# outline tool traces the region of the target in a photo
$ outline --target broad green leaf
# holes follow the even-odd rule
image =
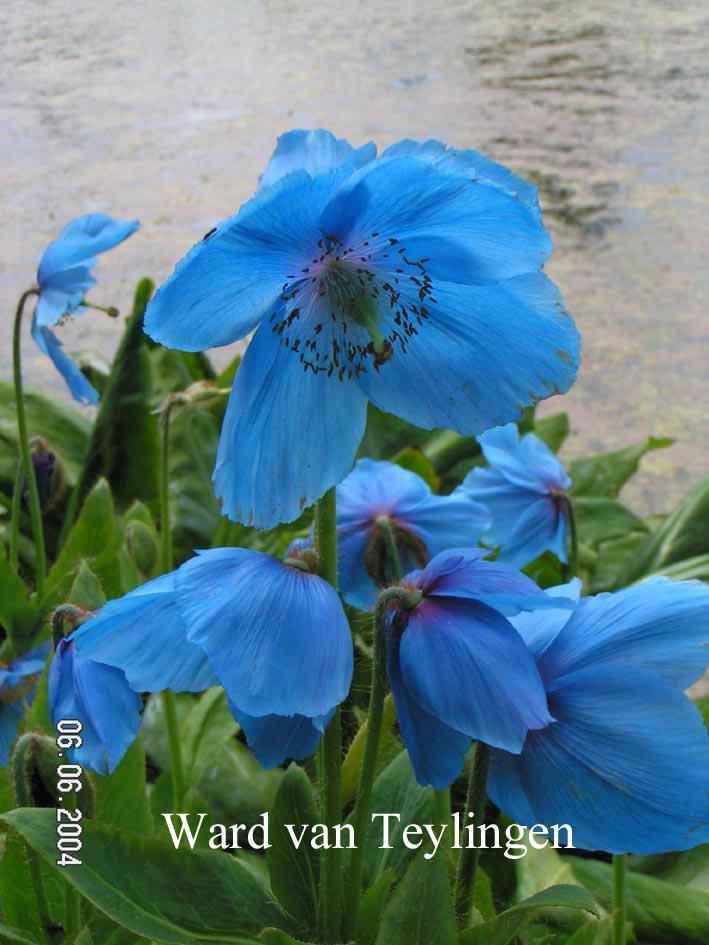
[[[612,933],[612,918],[604,918],[599,920],[592,920],[579,927],[568,940],[566,945],[610,945]],[[628,936],[626,940],[630,942],[634,940]]]
[[[700,580],[709,581],[709,554],[705,554],[685,559],[674,564],[663,566],[659,572],[647,574],[643,579],[655,576],[664,576],[676,581]]]
[[[709,553],[709,529],[707,525],[709,518],[709,476],[695,485],[686,497],[668,516],[652,535],[623,575],[622,580],[624,584],[632,583],[651,573],[661,572],[668,565]]]
[[[570,425],[567,413],[559,413],[543,419],[535,419],[534,423],[533,432],[556,454],[568,436],[570,431]]]
[[[111,774],[103,776],[96,775],[94,780],[96,795],[95,819],[105,825],[117,827],[151,836],[154,828],[145,783],[145,756],[140,735],[138,735],[118,766]]]
[[[0,864],[0,897],[5,921],[15,929],[28,934],[30,941],[46,942],[42,927],[33,888],[27,849],[22,839],[13,829],[6,833],[5,847]]]
[[[392,887],[397,878],[392,871],[381,875],[378,879],[366,892],[360,902],[358,913],[357,934],[357,940],[360,945],[372,945],[386,904]]]
[[[491,883],[487,874],[479,865],[476,871],[473,904],[482,921],[492,919],[495,915],[494,902]]]
[[[65,868],[62,876],[86,898],[116,922],[139,935],[172,945],[200,945],[213,942],[232,943],[243,933],[279,923],[279,914],[272,902],[270,890],[236,859],[217,853],[176,849],[170,844],[85,821],[83,827],[82,865]],[[3,816],[52,867],[56,861],[56,819],[54,810],[24,809]]]
[[[271,848],[266,852],[273,892],[286,913],[304,930],[316,928],[319,878],[319,852],[312,847],[308,827],[320,821],[311,785],[304,771],[295,764],[291,764],[280,785],[269,817]],[[298,846],[285,825],[290,825],[296,838],[304,834]]]
[[[641,459],[649,451],[666,448],[672,445],[675,440],[665,437],[661,438],[649,437],[644,443],[609,453],[577,460],[571,463],[569,473],[572,482],[571,493],[576,496],[598,496],[615,498],[624,484],[637,470]]]
[[[612,499],[594,496],[579,496],[572,499],[577,518],[579,539],[594,546],[602,542],[622,537],[634,532],[648,533],[649,529],[642,519],[633,514],[629,509]]]
[[[392,457],[391,462],[395,463],[403,468],[413,472],[426,482],[433,493],[437,492],[440,484],[440,480],[430,459],[416,446],[411,446],[402,450]]]
[[[8,559],[4,543],[0,541],[0,586],[2,590],[0,597],[0,625],[10,639],[14,652],[13,657],[23,655],[27,650],[37,618],[37,605],[30,599],[27,587],[22,579],[12,568]]]
[[[81,561],[79,568],[66,601],[88,611],[96,611],[107,601],[100,581],[85,561]]]
[[[158,493],[159,443],[156,419],[151,412],[151,376],[143,324],[143,316],[154,287],[150,280],[144,279],[137,285],[132,313],[128,319],[126,329],[113,362],[112,369],[102,396],[83,470],[77,488],[77,497],[80,502],[99,479],[103,478],[109,481],[117,506],[123,509],[138,498],[150,505],[156,502]]]
[[[279,929],[265,929],[259,937],[259,942],[265,943],[265,945],[313,945],[313,943],[309,943],[296,939]]]
[[[630,861],[630,867],[633,871],[653,876],[688,888],[692,888],[709,894],[709,843],[685,851],[643,856],[633,856]],[[703,713],[706,725],[709,720],[709,696],[697,702],[697,706]]]
[[[639,873],[628,872],[626,884],[627,918],[633,925],[639,941],[663,942],[669,945],[706,945],[709,922],[709,894]],[[577,879],[593,893],[599,903],[609,912],[612,908],[612,868],[610,864],[594,860],[573,858],[573,869]]]
[[[214,687],[203,694],[195,703],[181,730],[183,749],[183,758],[186,775],[189,783],[197,785],[208,769],[220,755],[226,742],[234,736],[238,729],[238,725],[231,714],[225,692],[221,687]]]
[[[367,721],[365,720],[358,730],[349,748],[343,763],[341,775],[343,804],[347,804],[353,799],[357,791],[367,731]],[[389,693],[384,700],[376,768],[377,774],[401,752],[401,743],[391,731],[396,721],[396,714],[392,697]]]
[[[387,905],[376,940],[376,945],[457,945],[455,913],[451,897],[445,856],[436,855],[427,860],[422,852],[410,865]]]
[[[636,556],[647,543],[649,537],[647,533],[635,532],[623,537],[602,542],[598,547],[596,562],[591,574],[590,587],[591,594],[612,590],[622,586],[622,576]]]
[[[23,943],[23,945],[39,945],[41,940],[37,938],[31,937],[25,932],[8,926],[0,921],[0,942],[16,943]]]
[[[536,911],[553,908],[576,909],[598,915],[593,898],[586,889],[575,885],[561,885],[547,888],[487,921],[465,931],[460,935],[460,945],[507,945],[518,933]]]

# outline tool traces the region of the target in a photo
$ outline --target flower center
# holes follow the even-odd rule
[[[277,333],[285,347],[297,354],[305,370],[335,374],[340,381],[357,377],[372,367],[377,371],[393,357],[397,347],[403,355],[410,339],[430,315],[425,303],[436,302],[431,296],[432,284],[425,268],[425,259],[418,261],[408,259],[405,249],[393,238],[384,239],[378,232],[373,234],[359,246],[347,247],[334,235],[323,236],[317,243],[317,255],[296,274],[289,274],[282,288],[277,307],[268,319],[273,331]]]

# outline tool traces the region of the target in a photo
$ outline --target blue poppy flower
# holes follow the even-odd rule
[[[383,527],[389,527],[395,540],[404,572],[425,566],[433,556],[449,548],[475,545],[489,522],[489,512],[469,495],[459,492],[449,496],[434,495],[426,483],[415,473],[390,462],[361,459],[337,488],[337,525],[339,585],[343,598],[353,606],[366,610],[373,608],[380,587],[393,582],[395,577],[391,569]]]
[[[423,597],[413,609],[396,608],[390,618],[387,637],[387,664],[399,726],[419,783],[441,789],[449,786],[461,771],[472,738],[519,753],[530,729],[542,729],[553,721],[542,682],[531,653],[507,617],[523,610],[571,606],[571,601],[551,599],[528,578],[505,565],[483,560],[484,551],[457,549],[437,555],[425,569],[408,575],[400,584]]]
[[[138,229],[138,221],[118,222],[104,214],[97,213],[76,218],[63,229],[58,238],[47,246],[40,262],[37,275],[39,294],[33,317],[32,330],[33,338],[44,354],[48,355],[64,378],[74,398],[82,404],[97,404],[99,395],[78,368],[62,350],[61,343],[50,329],[68,314],[79,314],[84,310],[81,304],[86,292],[97,283],[91,272],[96,262],[96,255],[117,245]]]
[[[541,731],[530,731],[521,754],[492,751],[488,794],[500,808],[521,824],[571,824],[574,846],[613,853],[653,853],[684,849],[709,841],[709,738],[699,713],[682,691],[701,675],[709,660],[709,589],[706,585],[654,579],[622,591],[583,599],[570,615],[544,611],[511,618],[534,655],[549,698],[549,710],[557,721]]]
[[[365,428],[367,402],[425,428],[446,427],[471,436],[519,415],[524,406],[571,387],[578,363],[579,337],[554,285],[540,271],[551,249],[533,189],[501,167],[473,152],[449,152],[439,142],[403,142],[375,159],[373,145],[356,150],[325,131],[294,131],[281,138],[255,197],[196,244],[147,307],[145,329],[152,338],[175,349],[194,350],[227,344],[256,330],[237,373],[224,420],[214,475],[215,491],[228,517],[263,528],[292,520],[349,472]]]
[[[312,753],[324,727],[349,690],[353,668],[352,643],[348,624],[337,592],[319,576],[301,568],[297,549],[285,563],[263,553],[235,547],[205,551],[173,572],[152,581],[121,599],[110,601],[73,636],[81,655],[121,668],[132,687],[143,692],[165,689],[196,691],[221,683],[257,758],[269,768],[289,757],[301,758]]]
[[[34,698],[39,680],[51,646],[50,641],[45,641],[8,665],[0,662],[0,766],[4,768],[8,764],[10,747],[16,736],[20,722]]]
[[[68,748],[66,752],[71,761],[102,774],[109,774],[115,769],[134,740],[140,728],[142,703],[141,697],[129,685],[122,670],[82,657],[76,648],[74,639],[70,636],[59,642],[49,669],[48,684],[48,699],[51,718],[55,728],[61,720],[77,720],[81,722],[82,745],[78,748]]]
[[[467,475],[459,489],[485,505],[491,513],[492,521],[483,538],[486,544],[499,547],[498,559],[520,569],[546,550],[552,550],[563,563],[567,561],[568,514],[565,497],[571,482],[563,466],[549,448],[532,432],[519,439],[517,426],[512,423],[485,432],[477,439],[491,468],[475,468]]]

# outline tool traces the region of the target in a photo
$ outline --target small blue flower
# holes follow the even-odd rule
[[[423,571],[411,573],[400,583],[409,590],[421,592],[421,602],[409,610],[397,608],[390,619],[387,640],[387,664],[399,726],[419,783],[441,789],[449,786],[461,771],[472,738],[519,753],[530,729],[542,729],[553,721],[542,682],[531,653],[507,617],[523,610],[571,606],[570,601],[551,599],[527,577],[502,564],[483,560],[483,550],[455,550],[439,554]]]
[[[325,131],[294,131],[281,137],[255,197],[196,244],[147,307],[145,328],[157,342],[187,351],[228,344],[256,330],[238,370],[225,416],[214,475],[215,488],[225,515],[262,528],[292,520],[349,472],[365,428],[367,402],[425,428],[446,427],[471,436],[519,415],[524,406],[568,389],[575,379],[580,339],[555,287],[541,271],[552,245],[543,226],[534,188],[474,151],[449,151],[440,143],[403,141],[376,159],[373,144],[356,150]]]
[[[28,653],[8,665],[0,662],[0,768],[8,765],[10,747],[16,736],[20,722],[34,699],[39,679],[45,664],[51,645],[49,641],[45,641],[34,648]]]
[[[43,353],[49,356],[67,383],[74,398],[82,404],[96,404],[99,396],[78,368],[62,350],[62,345],[50,329],[68,314],[80,314],[84,310],[81,304],[87,291],[97,283],[91,272],[96,262],[96,255],[117,245],[138,229],[138,221],[118,222],[104,214],[90,214],[75,219],[64,228],[58,238],[47,246],[40,262],[37,275],[39,296],[34,312],[31,334]]]
[[[294,551],[286,563],[261,553],[239,548],[209,549],[181,566],[177,571],[159,578],[120,599],[111,601],[77,631],[73,638],[81,655],[120,668],[133,688],[140,691],[197,691],[221,683],[255,754],[264,766],[277,765],[287,757],[301,758],[311,754],[336,707],[348,694],[353,668],[352,642],[349,627],[338,595],[326,581],[300,566],[310,553]]]
[[[142,703],[141,697],[128,684],[122,670],[83,657],[77,652],[73,635],[60,641],[49,669],[48,686],[48,698],[51,718],[55,728],[60,721],[69,719],[81,722],[82,747],[65,750],[71,761],[102,774],[109,774],[115,769],[134,740],[140,728]]]
[[[373,608],[380,587],[394,581],[382,526],[390,528],[395,540],[404,572],[425,566],[433,556],[449,548],[475,545],[489,522],[490,516],[484,507],[462,492],[447,496],[434,495],[426,483],[415,473],[390,462],[361,459],[337,488],[337,525],[339,585],[344,599],[353,606],[366,610]]]
[[[709,739],[700,714],[682,692],[703,673],[709,659],[709,588],[698,583],[675,583],[660,577],[616,593],[584,598],[570,615],[546,610],[511,618],[534,655],[549,698],[549,710],[557,721],[541,731],[530,731],[521,754],[492,751],[489,786],[490,796],[501,809],[521,824],[571,824],[574,846],[613,853],[654,853],[684,849],[709,841]],[[547,593],[569,593],[564,587]]]
[[[484,543],[499,547],[498,559],[517,568],[523,567],[547,549],[553,551],[563,563],[567,561],[568,514],[564,499],[571,482],[564,468],[554,454],[536,435],[529,433],[519,439],[517,426],[512,423],[485,432],[477,439],[491,468],[474,468],[465,479],[459,489],[485,505],[492,516],[491,525],[483,536]]]

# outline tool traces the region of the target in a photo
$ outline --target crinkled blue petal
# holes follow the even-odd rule
[[[70,313],[75,316],[85,312],[86,308],[80,305],[87,291],[96,284],[96,280],[91,274],[91,269],[97,260],[93,259],[88,260],[88,265],[80,266],[58,272],[48,284],[42,288],[35,308],[33,326],[48,328],[54,326],[65,316]]]
[[[226,219],[194,246],[177,265],[173,274],[158,290],[146,309],[145,330],[150,337],[164,345],[186,351],[196,351],[228,344],[243,337],[274,310],[285,283],[311,263],[322,235],[318,225],[319,212],[337,184],[334,176],[324,173],[313,179],[303,170],[287,175],[243,206],[238,215]]]
[[[293,130],[280,136],[275,150],[266,169],[259,179],[258,193],[262,192],[286,175],[295,171],[304,170],[312,177],[327,171],[338,170],[344,179],[357,169],[373,160],[376,156],[376,146],[371,142],[356,150],[344,139],[337,139],[331,132],[324,130]]]
[[[571,618],[546,651],[539,664],[545,678],[553,678],[579,667],[601,666],[607,662],[627,662],[655,673],[672,685],[683,690],[701,676],[709,662],[709,586],[700,582],[675,582],[665,578],[655,578],[611,594],[603,594],[582,599]]]
[[[522,488],[542,494],[555,490],[565,490],[570,487],[571,481],[563,466],[548,446],[533,433],[529,433],[520,438],[516,424],[511,423],[484,432],[478,439],[484,455],[489,464],[500,472],[511,483]]]
[[[74,651],[73,641],[68,638],[60,642],[49,670],[48,695],[50,713],[54,726],[62,719],[78,719],[82,724],[82,747],[65,750],[71,761],[106,775],[115,769],[134,740],[140,728],[142,701],[139,695],[132,690],[121,670],[82,658]]]
[[[506,193],[536,208],[538,213],[537,188],[533,185],[528,183],[504,166],[473,150],[448,149],[444,143],[433,139],[421,143],[408,139],[404,139],[386,149],[381,155],[381,159],[411,155],[427,159],[433,163],[440,169],[468,176],[472,180],[498,187]]]
[[[574,846],[613,853],[657,853],[688,848],[709,840],[709,740],[700,715],[687,698],[654,675],[636,667],[610,663],[571,672],[550,689],[550,709],[558,721],[543,730],[530,732],[520,756],[493,750],[487,791],[497,805],[521,824],[572,825]]]
[[[138,692],[155,692],[164,690],[199,692],[216,685],[218,681],[203,649],[188,641],[174,594],[174,572],[149,582],[119,599],[109,601],[94,616],[75,631],[72,638],[81,657],[122,669],[132,688]]]
[[[366,423],[366,400],[356,383],[305,370],[296,353],[282,345],[265,323],[259,328],[249,345],[236,376],[223,423],[214,475],[215,492],[222,505],[223,512],[233,519],[262,528],[293,520],[331,487],[341,481],[350,469]]]
[[[343,184],[323,212],[321,222],[323,233],[335,233],[344,245],[360,245],[373,238],[374,261],[385,266],[384,246],[392,261],[396,255],[387,244],[390,239],[398,240],[399,246],[410,260],[425,260],[426,271],[432,279],[455,283],[486,285],[526,273],[540,270],[551,250],[551,242],[539,219],[538,212],[496,187],[470,181],[467,176],[441,171],[428,159],[409,155],[371,163],[355,173]],[[395,263],[389,262],[394,273]]]
[[[503,538],[498,551],[498,560],[516,568],[522,568],[545,551],[550,550],[565,564],[567,560],[568,522],[563,506],[548,496],[539,497],[527,492],[527,506],[518,519],[514,531]],[[494,544],[491,536],[485,536],[485,541]]]
[[[539,610],[531,612],[522,612],[509,618],[512,624],[518,632],[539,665],[542,656],[569,620],[572,612],[581,597],[582,583],[579,578],[573,578],[569,583],[546,589],[545,593],[550,596],[564,598],[568,603],[568,610]],[[547,682],[544,672],[541,672],[542,680]]]
[[[441,283],[434,286],[435,301],[426,299],[427,318],[407,340],[405,354],[397,345],[390,360],[379,370],[360,375],[359,384],[379,408],[425,428],[446,427],[469,436],[519,416],[524,407],[555,394],[566,392],[575,380],[579,359],[580,337],[571,318],[567,315],[555,286],[541,273],[534,273],[489,286],[466,286]],[[402,297],[415,304],[419,301],[413,286],[401,286]],[[395,318],[390,312],[381,318]]]
[[[246,735],[248,745],[261,766],[266,769],[271,769],[281,764],[287,759],[299,760],[311,756],[314,752],[325,728],[334,714],[334,709],[324,716],[314,719],[301,716],[286,717],[274,715],[252,717],[242,712],[230,701],[230,710]]]
[[[461,774],[466,753],[471,743],[470,736],[455,730],[421,707],[409,692],[403,679],[399,662],[399,645],[392,641],[390,633],[387,650],[387,667],[401,735],[413,766],[417,782],[422,786],[431,785],[437,790],[445,789]]]
[[[0,666],[0,694],[3,703],[7,704],[15,701],[13,690],[20,689],[17,695],[18,699],[26,697],[31,690],[33,694],[51,647],[51,641],[43,641],[27,653],[16,659],[5,669]],[[32,684],[28,691],[28,682]]]
[[[410,612],[399,645],[401,675],[410,695],[421,708],[455,730],[491,745],[519,753],[529,729],[541,728],[553,720],[547,709],[546,694],[533,658],[512,625],[495,610],[475,601],[454,599],[450,597],[427,597]]]
[[[176,575],[176,591],[179,609],[189,640],[204,649],[216,674],[232,702],[245,714],[318,717],[326,714],[347,696],[352,676],[353,660],[350,630],[338,594],[320,577],[290,566],[267,555],[239,548],[209,550],[181,566]]]
[[[82,373],[76,364],[64,353],[62,344],[49,328],[40,327],[33,323],[32,335],[39,348],[49,357],[66,382],[74,399],[85,405],[96,405],[98,401],[98,393]]]
[[[65,270],[69,270],[81,265],[91,266],[96,261],[91,258],[123,242],[139,228],[139,221],[117,221],[104,214],[97,213],[82,216],[71,221],[62,231],[57,239],[49,244],[42,257],[38,270],[38,282],[42,290],[57,279]]]
[[[5,767],[9,764],[10,749],[16,737],[23,711],[21,703],[14,703],[5,704],[0,701],[0,767]]]

